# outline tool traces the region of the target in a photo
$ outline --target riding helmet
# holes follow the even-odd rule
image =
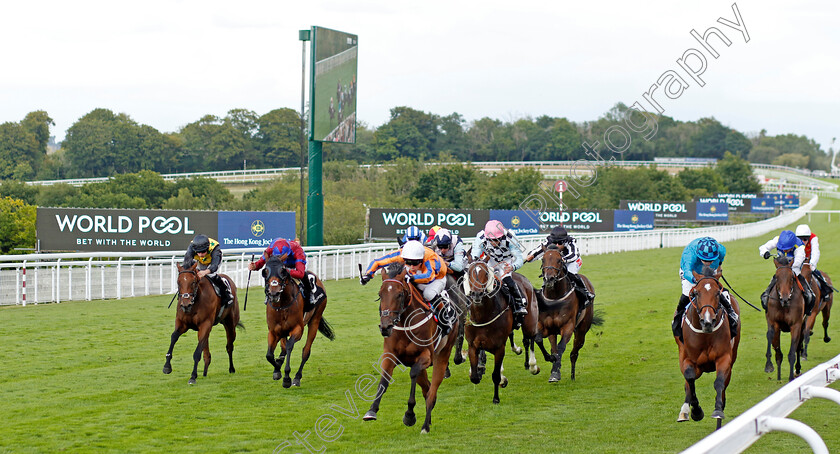
[[[701,260],[708,261],[712,261],[716,260],[719,256],[719,251],[718,242],[714,239],[710,237],[701,238],[697,246],[697,255]]]
[[[200,234],[195,236],[195,237],[192,241],[192,247],[194,252],[198,253],[203,252],[208,252],[210,245],[209,239],[206,235]]]
[[[549,235],[549,244],[560,244],[566,242],[569,238],[567,230],[561,226],[555,226],[551,231]]]
[[[422,260],[425,255],[425,247],[418,241],[413,240],[406,242],[401,251],[400,256],[405,260]]]
[[[425,242],[425,235],[418,227],[414,226],[409,226],[404,235],[402,240],[404,244],[409,241],[419,241],[421,244]]]

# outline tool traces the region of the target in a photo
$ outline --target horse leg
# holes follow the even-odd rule
[[[772,326],[768,326],[768,330],[766,334],[767,342],[766,356],[765,373],[773,373],[774,369],[771,359],[771,349],[772,341],[774,337],[774,330]]]
[[[377,418],[377,413],[379,409],[381,399],[387,390],[388,386],[393,375],[393,371],[397,363],[390,358],[394,355],[386,352],[381,359],[381,370],[382,372],[377,394],[369,409],[363,417],[363,421],[375,421]]]
[[[481,380],[482,375],[478,373],[478,353],[476,348],[471,344],[468,347],[468,357],[470,364],[470,381],[474,384],[479,384]]]
[[[549,352],[545,349],[543,341],[543,337],[541,333],[538,333],[536,337],[535,341],[537,345],[541,351],[544,357],[544,360],[548,362],[553,362],[551,355],[548,353]]]
[[[232,356],[234,348],[234,342],[236,338],[236,327],[233,321],[233,317],[229,317],[225,319],[224,325],[226,332],[227,341],[226,350],[228,354],[229,358],[229,373],[235,373]]]
[[[495,361],[494,365],[494,369],[492,375],[494,386],[494,393],[493,404],[500,404],[499,393],[499,387],[502,380],[502,372],[503,360],[505,352],[504,345],[498,348],[493,352]]]
[[[266,354],[266,358],[269,363],[274,367],[273,376],[273,380],[279,380],[281,377],[281,369],[282,361],[276,360],[274,356],[275,349],[279,340],[279,337],[274,331],[270,329],[268,333],[268,349]]]
[[[203,352],[204,364],[203,376],[206,377],[211,359],[211,356],[209,348],[209,337],[206,343],[205,343]]]
[[[445,370],[448,365],[448,352],[447,357],[443,359],[443,355],[439,355],[440,364],[436,364],[433,368],[432,378],[432,382],[425,400],[426,404],[426,415],[424,423],[421,429],[421,433],[427,433],[430,431],[431,419],[431,414],[436,403],[437,391],[443,380]],[[442,361],[446,359],[445,363]]]
[[[548,383],[555,383],[561,379],[561,359],[572,333],[570,332],[573,327],[565,331],[561,336],[560,342],[555,347],[554,362]]]
[[[465,359],[463,355],[462,351],[464,340],[464,333],[466,318],[466,311],[462,310],[459,317],[459,322],[458,334],[456,342],[456,348],[454,360],[454,365],[459,365],[465,362]]]
[[[198,337],[199,342],[193,355],[194,363],[194,368],[192,372],[191,377],[188,383],[191,384],[195,384],[197,377],[197,365],[207,344],[210,330],[212,326],[212,321],[206,321],[199,326]]]
[[[511,348],[512,351],[517,355],[523,354],[522,353],[522,348],[519,347],[515,344],[514,339],[514,335],[513,330],[509,335],[509,340]]]
[[[802,337],[801,358],[803,360],[807,360],[807,348],[810,341],[810,336],[812,333],[812,331],[807,329],[807,325]],[[807,318],[806,321],[807,324]]]
[[[290,334],[286,343],[285,368],[284,367],[283,388],[291,388],[291,379],[290,375],[291,369],[290,361],[291,357],[291,353],[296,342],[297,338],[294,334]]]
[[[479,376],[479,381],[484,374],[486,370],[486,351],[482,349],[479,349],[477,355],[478,353],[478,363],[476,367],[477,372]]]
[[[724,418],[725,395],[725,390],[731,374],[731,358],[728,354],[719,358],[716,362],[716,378],[714,382],[714,388],[716,392],[715,409],[711,417],[720,421]]]
[[[780,346],[780,337],[781,331],[779,327],[774,328],[773,347],[775,354],[777,373],[777,380],[780,381],[781,363],[782,363],[783,355]]]
[[[427,355],[423,355],[411,368],[410,373],[411,382],[409,398],[407,404],[407,409],[404,415],[403,420],[404,425],[411,427],[416,423],[416,418],[414,410],[416,403],[415,395],[418,378],[429,366],[431,362]]]
[[[322,317],[312,317],[308,325],[307,338],[302,353],[302,359],[298,370],[292,382],[292,386],[299,387],[302,376],[302,371],[310,356],[311,351],[311,347],[318,332],[317,328]]]
[[[586,331],[581,329],[575,332],[574,339],[573,347],[570,353],[571,372],[570,373],[571,380],[575,380],[575,373],[576,361],[579,355],[579,351],[583,346],[585,341]]]
[[[826,303],[822,311],[823,319],[822,325],[824,329],[824,342],[827,343],[831,341],[831,339],[828,335],[827,330],[829,323],[830,314],[831,306],[831,300],[826,302]],[[831,295],[830,298],[834,298]]]
[[[691,418],[695,421],[701,421],[704,417],[704,413],[700,405],[696,395],[695,384],[696,379],[700,378],[693,364],[689,364],[684,371],[684,376],[686,380],[686,388],[687,392],[686,397],[686,402],[691,406]]]
[[[170,363],[174,346],[177,341],[182,334],[186,331],[186,327],[182,324],[176,322],[176,327],[171,336],[171,342],[168,350],[165,356],[166,360],[163,369],[163,374],[170,374],[172,370]]]

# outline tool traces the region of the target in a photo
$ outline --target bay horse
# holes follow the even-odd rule
[[[813,330],[816,324],[817,315],[821,312],[823,316],[823,320],[822,325],[824,329],[824,342],[828,343],[831,339],[827,333],[827,328],[829,323],[830,313],[833,302],[834,293],[832,292],[827,295],[822,295],[819,283],[813,275],[809,265],[805,263],[802,268],[802,274],[806,276],[806,280],[811,283],[811,287],[816,296],[816,302],[811,314],[806,321],[806,328],[804,332],[803,348],[801,355],[801,360],[807,360],[807,351],[811,336],[813,336]],[[820,272],[828,285],[833,287],[833,283],[827,273]]]
[[[561,377],[561,358],[573,333],[574,343],[569,357],[571,364],[571,379],[575,380],[575,367],[579,352],[585,342],[585,336],[593,324],[600,325],[604,321],[594,315],[594,303],[580,311],[581,300],[572,282],[560,249],[555,245],[550,245],[546,249],[542,258],[541,275],[543,279],[542,294],[542,303],[539,309],[539,319],[537,343],[544,356],[545,360],[553,364],[548,383],[558,382]],[[592,284],[586,276],[579,275],[591,293],[595,293]],[[548,336],[551,347],[551,354],[547,353],[542,340]],[[557,340],[558,334],[560,338],[559,344]]]
[[[765,372],[772,373],[774,369],[771,359],[771,344],[775,354],[777,373],[777,380],[781,380],[781,364],[783,355],[780,346],[780,332],[790,332],[791,338],[791,346],[787,356],[790,367],[789,382],[801,371],[800,361],[805,327],[805,303],[803,291],[787,257],[779,256],[774,259],[776,284],[768,296],[768,302],[765,315],[768,327]]]
[[[226,348],[229,358],[229,373],[235,373],[232,356],[237,327],[245,327],[240,321],[240,316],[235,284],[227,275],[220,275],[230,283],[231,293],[234,297],[233,303],[223,310],[220,316],[221,300],[209,279],[205,278],[199,279],[196,272],[197,262],[185,269],[181,264],[176,265],[179,273],[177,278],[178,292],[178,305],[176,309],[176,317],[175,328],[171,336],[171,342],[166,357],[163,373],[168,375],[172,370],[170,363],[174,346],[181,335],[189,329],[197,330],[198,344],[193,355],[194,365],[189,384],[195,384],[197,377],[197,366],[203,350],[204,366],[203,376],[207,376],[208,368],[211,361],[211,355],[209,349],[209,335],[214,325],[221,322],[226,330],[227,340]]]
[[[452,328],[447,336],[442,336],[430,310],[421,293],[413,285],[406,282],[406,270],[403,263],[392,263],[382,272],[382,282],[379,292],[380,332],[384,339],[381,363],[381,378],[377,395],[362,420],[369,421],[376,420],[381,400],[391,380],[394,367],[398,364],[410,367],[411,384],[407,410],[404,415],[403,422],[406,426],[412,426],[417,422],[414,410],[416,384],[420,385],[426,404],[426,414],[421,433],[428,433],[430,429],[432,411],[435,405],[439,387],[443,380],[458,331],[458,319],[452,320]],[[433,366],[432,381],[429,381],[427,369]]]
[[[331,341],[335,339],[335,335],[331,327],[323,317],[327,301],[325,296],[322,302],[307,311],[304,310],[305,303],[303,295],[299,290],[297,282],[293,280],[283,263],[285,255],[270,257],[262,271],[265,279],[266,309],[266,318],[268,329],[268,348],[265,359],[274,367],[273,380],[281,379],[281,368],[285,360],[283,387],[300,386],[302,371],[310,356],[311,348],[318,331]],[[291,353],[296,342],[302,339],[305,325],[307,329],[307,337],[302,353],[302,360],[293,381],[290,378],[291,367],[290,362]],[[274,354],[278,341],[280,342],[280,355],[275,359]],[[316,276],[316,283],[319,288],[323,288],[322,282]]]
[[[717,419],[717,428],[721,427],[726,401],[726,389],[730,383],[732,368],[737,357],[737,352],[740,340],[740,330],[734,338],[730,333],[727,315],[720,302],[723,297],[723,286],[718,282],[723,272],[719,269],[715,272],[705,265],[703,275],[693,272],[696,283],[689,293],[690,304],[682,321],[683,340],[675,336],[679,351],[680,369],[685,380],[685,400],[680,410],[677,422],[687,421],[690,413],[691,418],[696,421],[702,420],[704,416],[695,392],[695,381],[705,372],[716,372],[714,387],[716,391],[715,409],[711,417]],[[740,314],[740,308],[735,296],[729,295],[731,305],[736,314]]]
[[[512,310],[501,290],[503,285],[490,266],[485,261],[472,261],[462,282],[464,294],[468,295],[469,319],[466,323],[465,336],[468,342],[468,354],[471,366],[470,379],[473,384],[480,383],[482,373],[479,368],[479,356],[482,351],[494,354],[494,369],[492,375],[494,386],[493,404],[499,404],[499,387],[507,387],[508,379],[502,375],[505,350],[508,340],[512,336],[514,319]],[[533,340],[536,335],[537,315],[536,297],[533,289],[524,277],[517,273],[513,273],[514,278],[521,287],[527,300],[528,313],[525,317],[522,328],[526,358],[525,367],[530,369],[533,374],[539,374],[534,355],[528,356],[529,347],[533,353]]]

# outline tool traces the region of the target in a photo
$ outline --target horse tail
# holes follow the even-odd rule
[[[325,318],[321,318],[319,323],[318,330],[320,332],[327,338],[332,342],[335,338],[335,334],[333,329],[329,323],[327,322]]]
[[[605,320],[603,312],[603,310],[599,309],[595,310],[593,307],[593,314],[592,325],[597,326],[602,326]]]

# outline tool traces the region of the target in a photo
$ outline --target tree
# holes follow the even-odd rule
[[[723,159],[719,160],[716,166],[716,170],[721,177],[727,189],[727,192],[736,193],[756,193],[761,190],[761,186],[753,175],[752,170],[748,162],[726,151]]]
[[[273,110],[258,118],[258,131],[256,136],[259,143],[259,149],[261,156],[259,162],[255,162],[254,166],[263,165],[270,167],[300,166],[301,138],[301,123],[299,113],[289,108]]]
[[[417,179],[417,184],[411,192],[411,197],[423,203],[428,207],[434,205],[449,208],[473,208],[464,206],[466,193],[474,189],[474,184],[479,178],[479,171],[472,167],[459,164],[449,164],[445,165],[432,166],[423,171]]]
[[[0,125],[0,180],[9,179],[16,179],[21,180],[30,178],[35,175],[35,169],[40,162],[41,155],[38,149],[38,143],[35,135],[30,133],[19,124],[8,122]]]
[[[695,169],[687,168],[679,172],[677,176],[684,187],[690,191],[692,197],[709,197],[722,192],[726,191],[726,187],[719,173],[713,167],[703,167],[705,168]]]
[[[781,155],[774,159],[773,158],[772,164],[775,165],[791,167],[798,168],[807,168],[809,163],[809,156],[806,156],[794,153],[787,153]]]
[[[35,230],[36,208],[23,202],[23,201],[9,197],[0,198],[0,253],[4,254],[15,253],[14,248],[33,248],[35,245]]]

